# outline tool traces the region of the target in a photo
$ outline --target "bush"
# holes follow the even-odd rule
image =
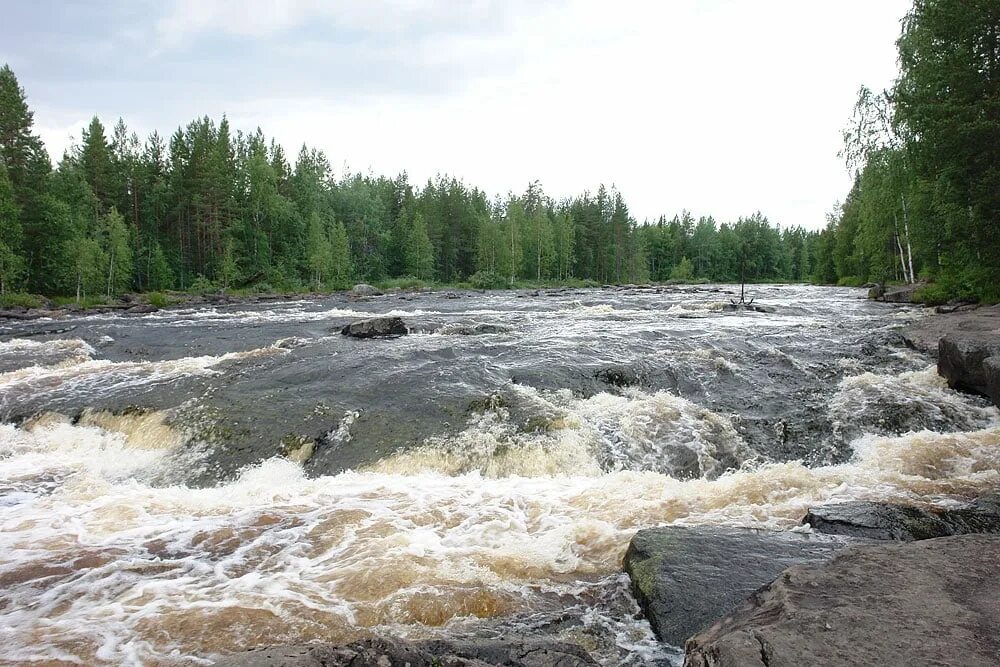
[[[941,305],[949,301],[950,295],[946,287],[937,283],[931,283],[920,288],[914,292],[912,299],[913,303],[920,303],[929,306]]]
[[[214,282],[199,274],[189,286],[187,291],[193,294],[201,295],[211,293],[218,291],[218,287]]]
[[[25,293],[8,293],[0,296],[0,308],[40,308],[44,307],[45,303],[44,299],[36,295]]]
[[[507,281],[503,276],[491,271],[479,271],[470,277],[469,282],[474,289],[502,289],[507,287]]]
[[[861,287],[866,282],[855,276],[845,276],[838,279],[837,285],[843,287]]]
[[[146,295],[147,302],[152,305],[158,308],[162,308],[170,305],[171,301],[169,297],[165,293],[156,291],[158,292],[151,292]]]

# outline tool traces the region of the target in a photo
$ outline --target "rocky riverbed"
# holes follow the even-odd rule
[[[711,286],[365,296],[182,307],[153,313],[94,313],[0,324],[0,661],[15,664],[210,664],[258,647],[293,646],[321,662],[330,651],[378,660],[381,651],[443,652],[455,661],[523,660],[549,654],[606,665],[670,665],[683,661],[682,639],[658,640],[620,567],[631,540],[642,529],[703,530],[817,543],[866,538],[826,536],[800,522],[812,508],[853,501],[917,505],[937,517],[996,488],[1000,467],[1000,413],[986,398],[947,387],[931,354],[908,347],[902,327],[928,321],[922,308],[868,302],[863,290],[755,285],[755,311],[726,311],[739,287]],[[398,317],[405,327],[362,338],[341,333],[359,321]],[[684,562],[681,571],[710,571],[730,559],[723,550]],[[708,596],[689,588],[680,603],[687,609]]]

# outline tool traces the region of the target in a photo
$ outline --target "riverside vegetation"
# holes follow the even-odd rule
[[[7,306],[36,303],[21,292],[107,300],[127,291],[298,291],[344,287],[357,280],[398,284],[461,283],[480,288],[508,287],[519,282],[623,282],[757,279],[851,285],[874,281],[935,281],[917,296],[928,303],[958,297],[995,301],[1000,297],[1000,235],[996,226],[1000,210],[1000,40],[1000,8],[990,1],[918,0],[907,15],[898,41],[900,73],[892,89],[878,92],[862,88],[842,152],[856,179],[843,204],[836,205],[823,231],[775,225],[759,212],[724,224],[688,213],[638,223],[615,187],[555,201],[536,180],[522,193],[493,198],[453,177],[440,175],[421,186],[411,184],[405,172],[393,178],[345,172],[336,179],[324,152],[303,146],[292,166],[282,146],[261,132],[234,132],[227,119],[198,118],[165,139],[155,132],[143,141],[119,119],[110,133],[96,116],[54,168],[34,126],[24,91],[8,65],[0,71],[0,291]]]

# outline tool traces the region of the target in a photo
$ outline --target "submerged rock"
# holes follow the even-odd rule
[[[457,640],[435,640],[414,642],[396,639],[374,638],[343,645],[323,644],[310,644],[257,649],[228,656],[216,662],[216,667],[393,667],[397,666],[420,667],[583,667],[597,664],[585,650],[576,645],[557,641],[528,639],[493,640],[479,639]]]
[[[970,506],[954,510],[931,510],[898,504],[863,501],[854,501],[821,506],[810,509],[803,521],[817,532],[882,540],[910,541],[972,533],[1000,533],[1000,496],[991,495],[978,500]]]
[[[945,336],[939,341],[938,352],[938,371],[948,382],[952,388],[973,392],[986,396],[996,405],[1000,407],[1000,333],[995,331],[979,333],[953,333]]]
[[[1000,558],[1000,536],[964,535],[909,543],[859,547],[837,554],[831,561],[793,567],[751,597],[733,613],[686,642],[686,667],[840,665],[961,665],[965,667],[992,666],[1000,663],[1000,641],[995,630],[1000,624],[1000,578],[996,577],[996,564]]]
[[[501,325],[485,323],[479,323],[471,325],[450,325],[437,329],[437,333],[448,335],[462,335],[466,336],[489,335],[508,333],[511,331],[509,328]]]
[[[625,387],[634,386],[640,384],[641,379],[639,374],[633,369],[623,366],[614,366],[601,369],[595,372],[594,377],[603,383],[617,387]]]
[[[656,636],[663,641],[678,646],[695,633],[704,629],[739,605],[748,595],[771,581],[789,566],[829,559],[834,552],[859,541],[837,536],[715,527],[679,527],[675,526],[641,530],[633,538],[624,559],[624,568],[631,578],[633,591]]]
[[[776,309],[773,307],[747,303],[730,303],[722,305],[722,312],[750,312],[771,313],[775,313]]]
[[[410,332],[403,320],[398,317],[377,317],[353,322],[343,327],[341,331],[343,335],[360,338],[392,337],[405,335]]]

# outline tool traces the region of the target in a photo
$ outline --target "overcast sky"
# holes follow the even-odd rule
[[[702,0],[632,2],[599,0],[133,0],[74,2],[0,0],[0,60],[12,65],[35,111],[36,127],[56,159],[94,113],[110,127],[119,116],[143,136],[155,129],[165,135],[197,116],[228,117],[237,129],[261,128],[286,146],[293,157],[303,142],[326,151],[338,175],[345,170],[392,174],[406,170],[416,184],[439,172],[452,174],[493,194],[522,190],[535,178],[556,198],[594,189],[601,183],[617,185],[639,221],[685,209],[726,221],[759,209],[779,224],[819,228],[835,201],[844,197],[851,181],[837,152],[859,85],[888,86],[896,73],[895,46],[908,0]]]

